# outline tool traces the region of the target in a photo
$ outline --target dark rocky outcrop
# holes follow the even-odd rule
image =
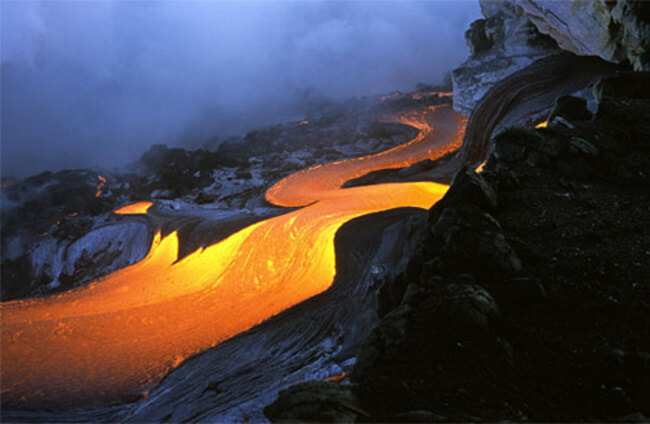
[[[265,415],[275,422],[304,422],[315,421],[323,423],[354,423],[358,417],[368,415],[358,407],[358,401],[348,386],[343,386],[333,382],[310,381],[293,386],[280,392],[278,398],[275,402],[264,409]]]
[[[554,107],[547,119],[547,122],[553,123],[555,117],[561,117],[565,120],[572,121],[583,121],[588,120],[592,117],[592,113],[588,109],[586,99],[572,96],[561,96],[556,99]]]
[[[513,421],[646,421],[648,416],[650,329],[650,266],[649,176],[650,156],[650,98],[624,98],[627,75],[610,76],[599,84],[605,93],[594,117],[587,117],[582,102],[569,98],[559,99],[548,128],[509,128],[494,137],[494,148],[481,175],[465,168],[456,175],[446,196],[430,211],[429,228],[404,273],[382,286],[379,296],[379,322],[361,350],[351,376],[350,390],[358,397],[358,407],[370,416],[356,416],[357,421],[386,422]],[[317,421],[317,417],[302,416],[303,421]],[[634,82],[647,77],[635,74]]]
[[[601,101],[607,98],[630,99],[646,99],[650,97],[650,74],[647,72],[617,72],[616,75],[601,79],[595,87],[595,93],[598,100]]]
[[[472,111],[468,121],[464,142],[460,154],[461,162],[476,166],[486,158],[491,147],[490,142],[493,136],[501,130],[514,125],[528,125],[545,120],[548,114],[553,107],[557,98],[586,88],[592,85],[602,77],[614,73],[618,68],[597,58],[589,57],[578,57],[570,53],[561,53],[538,61],[493,85]]]

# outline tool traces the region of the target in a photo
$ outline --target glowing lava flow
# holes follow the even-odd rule
[[[437,159],[461,146],[466,119],[454,112],[447,104],[441,106],[431,106],[423,110],[415,111],[400,117],[400,122],[413,126],[420,130],[419,134],[407,143],[376,154],[312,167],[293,174],[274,185],[266,192],[266,200],[280,206],[294,207],[307,205],[321,199],[324,193],[338,189],[346,182],[376,170],[402,168],[427,159]],[[436,143],[431,143],[430,136],[434,130],[429,124],[430,119],[436,122]]]
[[[53,296],[2,303],[2,402],[12,407],[95,406],[122,400],[128,395],[144,393],[163,376],[189,356],[215,345],[329,288],[336,274],[334,242],[336,231],[345,223],[357,217],[398,207],[429,208],[444,195],[448,186],[429,182],[385,184],[344,189],[337,188],[347,179],[373,170],[400,166],[430,155],[435,157],[462,138],[464,120],[456,117],[448,129],[441,131],[442,139],[437,141],[423,120],[418,124],[423,131],[408,144],[379,154],[318,167],[295,174],[279,182],[268,191],[269,199],[281,205],[313,203],[308,206],[252,225],[207,248],[198,250],[178,261],[178,238],[175,232],[163,238],[157,233],[146,259],[83,287]],[[141,204],[126,213],[140,213],[150,206]],[[432,113],[442,113],[440,107]]]
[[[136,214],[146,214],[149,209],[153,204],[153,202],[148,202],[139,202],[127,205],[123,207],[119,208],[114,211],[115,214],[127,215]]]

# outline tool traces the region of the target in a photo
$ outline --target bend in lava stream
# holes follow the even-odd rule
[[[336,273],[334,238],[341,225],[358,217],[400,207],[430,208],[446,193],[447,185],[430,182],[392,183],[341,189],[344,182],[376,170],[402,168],[425,159],[436,159],[458,148],[463,137],[465,121],[447,105],[428,108],[401,116],[397,120],[420,129],[418,136],[405,144],[377,154],[312,167],[284,178],[267,191],[265,199],[277,205],[302,208],[251,225],[210,246],[199,249],[179,260],[178,232],[155,235],[148,255],[139,262],[110,274],[86,286],[51,296],[1,303],[2,333],[2,405],[10,408],[59,407],[93,407],[118,402],[130,394],[146,393],[166,374],[190,356],[212,347],[329,288]],[[152,202],[142,202],[115,210],[119,214],[146,214]]]

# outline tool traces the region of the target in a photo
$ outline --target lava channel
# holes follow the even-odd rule
[[[401,116],[399,120],[417,127],[421,131],[414,139],[404,145],[377,154],[314,167],[294,174],[278,182],[267,191],[267,199],[279,206],[305,206],[299,209],[253,224],[210,246],[198,250],[178,260],[179,240],[175,231],[165,237],[155,234],[149,254],[140,262],[110,274],[88,285],[52,296],[5,302],[0,305],[2,328],[1,373],[3,406],[13,408],[94,407],[122,401],[127,397],[145,394],[167,373],[187,358],[234,336],[291,307],[328,289],[336,275],[334,240],[337,230],[348,221],[361,216],[400,207],[429,208],[445,194],[448,186],[431,182],[393,183],[341,189],[346,181],[376,170],[403,167],[427,158],[435,159],[457,148],[463,136],[465,121],[448,106],[440,106]],[[145,213],[150,203],[141,203],[129,208],[123,208],[120,213]],[[441,125],[432,129],[427,122],[431,119]]]

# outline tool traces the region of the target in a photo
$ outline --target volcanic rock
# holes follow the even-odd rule
[[[450,188],[443,198],[438,204],[442,207],[451,207],[463,203],[468,203],[473,204],[486,211],[494,211],[497,206],[497,196],[492,186],[481,176],[469,168],[464,167],[456,173],[451,182]]]
[[[650,72],[619,72],[614,75],[601,79],[598,83],[595,88],[597,99],[601,102],[607,98],[611,99],[613,98],[642,99],[646,99],[650,98]]]
[[[550,35],[562,49],[581,55],[596,55],[608,61],[619,63],[627,61],[637,70],[650,70],[650,53],[648,49],[650,42],[650,8],[646,2],[626,0],[607,1],[601,0],[585,2],[553,2],[537,0],[514,1],[510,0],[508,4],[519,8],[525,14],[541,33]]]
[[[570,52],[582,56],[595,56],[610,62],[632,67],[638,71],[647,70],[650,65],[649,43],[650,39],[650,6],[645,2],[622,0],[611,2],[600,0],[583,3],[577,2],[551,2],[539,0],[516,1],[512,0],[499,2],[480,0],[484,18],[473,23],[465,35],[472,54],[470,58],[452,73],[454,86],[454,108],[468,116],[485,94],[500,81],[534,62],[562,51]],[[580,96],[591,96],[588,92],[582,91]]]
[[[431,263],[433,272],[442,272],[443,268],[460,266],[464,264],[467,269],[476,272],[499,272],[514,273],[521,270],[521,262],[515,252],[502,233],[500,224],[490,214],[481,211],[471,205],[457,208],[448,208],[443,210],[438,221],[430,228],[433,236],[430,242],[439,260]]]
[[[592,113],[587,108],[587,104],[586,99],[572,96],[561,96],[556,99],[554,108],[547,119],[549,123],[553,121],[554,118],[560,116],[569,121],[581,121],[591,119]]]
[[[454,99],[454,109],[469,116],[476,105],[494,84],[517,71],[540,59],[560,52],[553,40],[539,33],[526,16],[522,15],[518,9],[506,2],[491,2],[489,11],[482,10],[486,19],[477,20],[466,33],[466,39],[472,53],[471,57],[452,72]]]
[[[510,349],[507,343],[496,334],[494,325],[499,319],[499,309],[491,295],[479,286],[460,283],[448,284],[438,278],[433,278],[422,284],[410,284],[401,305],[382,319],[362,349],[352,374],[353,381],[358,385],[352,387],[359,395],[365,409],[372,413],[375,421],[396,421],[419,403],[415,399],[427,392],[431,398],[444,402],[462,391],[462,397],[477,394],[492,384],[481,370],[486,368],[506,370],[510,369]],[[457,379],[461,368],[473,374],[473,384],[465,386]],[[433,408],[436,412],[431,418],[445,413]],[[383,399],[393,399],[387,404]]]
[[[396,422],[413,423],[423,423],[444,422],[448,422],[448,419],[445,417],[426,410],[414,410],[397,414],[394,417]]]
[[[358,405],[358,401],[348,386],[344,386],[333,382],[309,381],[291,387],[281,391],[276,401],[265,408],[263,413],[273,422],[302,422],[325,423],[351,423],[356,421],[358,417],[367,415]]]
[[[512,126],[521,125],[531,126],[547,117],[558,97],[579,91],[584,92],[586,88],[598,81],[601,77],[613,74],[618,67],[598,58],[590,57],[578,57],[570,53],[562,53],[541,59],[495,84],[476,105],[469,118],[463,144],[459,153],[459,159],[469,166],[476,166],[485,160],[490,152],[491,146],[490,141],[496,134]]]
[[[571,123],[540,128],[508,128],[492,139],[493,148],[483,172],[478,177],[465,168],[454,179],[447,196],[430,211],[429,231],[424,235],[405,272],[380,288],[378,310],[381,319],[362,349],[351,376],[351,388],[371,421],[498,421],[606,421],[627,422],[643,420],[648,414],[650,330],[650,300],[648,286],[650,243],[648,153],[650,101],[637,96],[626,98],[622,95],[635,84],[635,78],[620,74],[603,82],[621,95],[602,96],[595,117],[579,120],[581,107],[556,115]],[[498,206],[493,209],[483,188],[486,183],[498,196]]]
[[[479,19],[471,23],[470,28],[466,31],[465,35],[470,51],[473,56],[492,47],[494,40],[490,39],[486,33],[486,19]]]

